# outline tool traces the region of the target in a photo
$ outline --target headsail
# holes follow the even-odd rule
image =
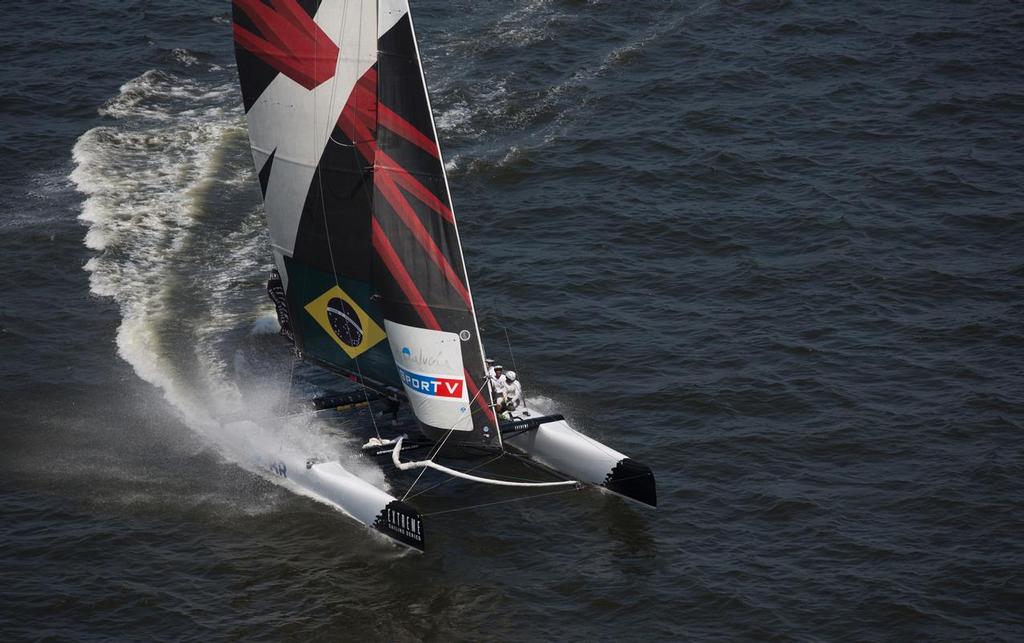
[[[454,430],[452,443],[500,442],[485,377],[482,348],[456,225],[407,2],[398,0],[233,0],[235,43],[252,148],[297,348],[306,358],[377,385],[403,387],[419,422],[433,438]]]
[[[407,0],[380,0],[377,82],[378,87],[373,242],[380,258],[374,278],[382,299],[392,351],[406,390],[421,422],[433,428],[475,433],[480,441],[499,440],[486,382],[482,346],[441,154]],[[461,395],[447,397],[453,386],[462,388]]]

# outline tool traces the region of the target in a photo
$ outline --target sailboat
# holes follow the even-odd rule
[[[500,414],[492,379],[488,376],[483,345],[409,7],[407,0],[233,0],[233,31],[237,64],[253,159],[263,199],[276,268],[267,286],[284,334],[293,341],[297,357],[358,385],[358,392],[325,395],[312,401],[317,408],[343,409],[372,403],[411,411],[417,433],[376,437],[364,447],[368,457],[384,456],[400,471],[432,469],[481,484],[528,487],[588,485],[655,507],[655,481],[651,469],[571,428],[561,415],[545,415],[525,406]],[[422,551],[425,545],[423,518],[415,507],[349,472],[339,462],[310,460],[270,463],[269,469],[401,544]],[[525,482],[475,475],[442,460],[488,457],[506,453],[556,476],[555,481]],[[418,452],[430,455],[419,460],[405,459]]]

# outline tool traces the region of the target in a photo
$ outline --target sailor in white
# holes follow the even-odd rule
[[[496,364],[489,370],[489,374],[496,402],[503,397],[506,384],[503,374],[503,368],[500,364]]]
[[[493,406],[496,412],[504,418],[502,419],[508,419],[505,414],[506,406],[505,394],[507,385],[504,375],[503,368],[500,364],[495,364],[488,371],[491,388],[493,395]]]
[[[510,411],[514,410],[523,403],[522,395],[522,389],[521,384],[518,380],[515,371],[508,371],[505,375],[504,397],[506,402],[506,410]]]

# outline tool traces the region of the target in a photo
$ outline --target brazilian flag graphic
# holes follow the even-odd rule
[[[350,358],[354,359],[374,346],[386,337],[384,330],[343,290],[336,285],[304,307],[305,309]]]

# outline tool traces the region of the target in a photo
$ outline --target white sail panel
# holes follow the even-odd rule
[[[407,0],[379,0],[378,5],[379,14],[378,21],[378,33],[383,34],[389,31],[402,17],[410,12],[409,6]]]

